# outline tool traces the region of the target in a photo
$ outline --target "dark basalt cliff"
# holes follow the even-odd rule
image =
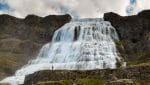
[[[150,62],[150,10],[146,10],[141,12],[137,15],[131,16],[127,16],[123,17],[111,12],[109,13],[104,14],[104,20],[108,21],[112,22],[111,23],[116,29],[119,35],[121,41],[117,42],[117,46],[120,52],[125,59],[125,61],[127,61],[129,65],[134,64],[136,64]]]
[[[5,77],[14,74],[14,72],[26,63],[29,61],[27,60],[34,58],[43,44],[50,42],[55,30],[59,28],[63,25],[71,20],[71,16],[69,15],[61,15],[55,16],[57,15],[52,15],[44,17],[39,17],[34,15],[30,15],[28,16],[24,19],[15,18],[15,17],[7,15],[0,15],[0,80]]]

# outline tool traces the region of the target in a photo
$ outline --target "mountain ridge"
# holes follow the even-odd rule
[[[61,16],[54,15],[50,15],[42,18],[34,15],[29,15],[25,18],[23,19],[17,18],[9,15],[3,14],[5,15],[0,15],[0,55],[1,60],[0,61],[0,79],[1,79],[7,76],[13,75],[15,71],[24,65],[31,59],[35,58],[40,48],[46,43],[50,42],[53,35],[54,31],[61,27],[63,25],[71,20],[71,16],[69,15],[59,15]]]
[[[124,58],[128,63],[129,64],[135,64],[149,62],[150,60],[150,53],[149,55],[150,49],[150,35],[149,37],[150,31],[150,17],[149,19],[150,14],[150,10],[145,10],[134,16],[121,16],[117,14],[111,12],[109,13],[105,13],[104,16],[104,20],[108,21],[112,22],[111,23],[116,29],[118,33],[120,40],[117,44],[119,44],[123,47],[121,47],[118,45],[120,52]]]

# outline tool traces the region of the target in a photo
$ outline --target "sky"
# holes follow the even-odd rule
[[[103,17],[103,14],[107,12],[114,12],[119,14],[123,16],[132,15],[136,14],[140,11],[144,9],[150,9],[150,0],[0,0],[0,14],[8,14],[16,17],[23,18],[30,14],[38,15],[39,16],[43,17],[49,15],[56,15],[69,14],[74,18],[96,18]]]

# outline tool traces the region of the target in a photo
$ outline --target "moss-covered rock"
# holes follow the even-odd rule
[[[34,85],[103,85],[105,81],[106,80],[94,79],[85,78],[81,79],[77,79],[71,80],[72,79],[65,80],[55,81],[51,81],[39,82],[36,84]]]

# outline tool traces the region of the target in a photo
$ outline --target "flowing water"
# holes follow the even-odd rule
[[[57,70],[84,70],[103,69],[109,68],[112,69],[116,68],[117,59],[120,60],[119,53],[116,48],[115,43],[118,39],[118,37],[115,28],[111,26],[110,22],[106,21],[102,19],[82,19],[78,20],[73,20],[57,30],[54,34],[52,41],[53,42],[48,43],[42,47],[36,59],[32,60],[26,65],[17,71],[16,72],[14,76],[6,78],[0,82],[9,82],[13,85],[15,85],[22,84],[24,81],[25,75],[31,74],[37,71],[42,70],[52,69]]]

